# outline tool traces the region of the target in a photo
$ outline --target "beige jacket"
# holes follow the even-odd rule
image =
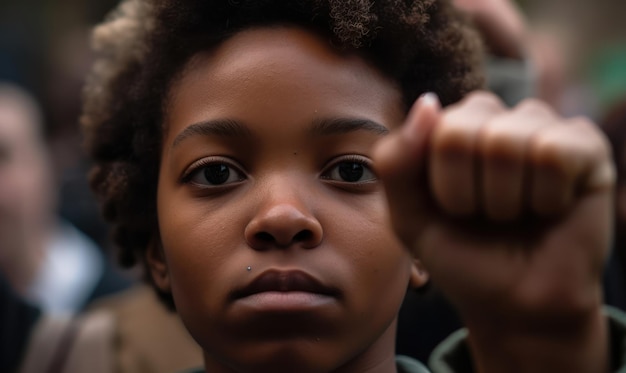
[[[176,315],[167,311],[154,294],[153,290],[142,285],[131,290],[100,301],[86,313],[76,318],[43,318],[36,326],[30,341],[20,373],[172,373],[203,365],[201,350],[189,335]]]

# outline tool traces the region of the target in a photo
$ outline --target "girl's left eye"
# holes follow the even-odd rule
[[[246,179],[242,172],[235,167],[225,162],[216,162],[198,166],[195,170],[185,177],[185,181],[191,183],[203,186],[216,187],[239,182]]]
[[[341,182],[344,183],[365,183],[377,180],[377,178],[374,174],[369,165],[369,162],[361,159],[345,159],[336,163],[325,172],[322,176],[323,179]]]

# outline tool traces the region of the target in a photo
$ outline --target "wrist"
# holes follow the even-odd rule
[[[505,324],[495,323],[491,326],[468,324],[468,343],[477,372],[485,373],[496,372],[565,372],[596,373],[609,371],[610,352],[607,320],[600,306],[574,323],[568,321],[552,325],[536,323]]]

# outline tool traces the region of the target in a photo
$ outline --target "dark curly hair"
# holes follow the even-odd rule
[[[119,247],[119,258],[122,266],[131,266],[144,259],[144,254],[151,240],[158,236],[156,209],[156,190],[162,138],[162,121],[168,89],[186,62],[199,51],[210,49],[237,32],[250,27],[280,24],[296,25],[316,32],[329,40],[329,45],[338,50],[358,54],[375,65],[401,88],[407,110],[415,99],[424,92],[436,92],[444,105],[456,102],[470,91],[481,87],[483,83],[481,63],[482,49],[478,37],[463,16],[455,10],[448,0],[137,0],[125,0],[93,31],[94,48],[99,55],[86,85],[84,110],[81,120],[85,132],[86,148],[95,162],[89,180],[101,203],[104,216],[113,225],[113,239]],[[168,295],[161,294],[171,304]]]

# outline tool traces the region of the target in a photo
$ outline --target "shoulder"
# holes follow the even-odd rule
[[[200,348],[193,340],[183,325],[176,313],[171,312],[160,302],[151,288],[144,285],[140,285],[126,291],[104,299],[96,303],[92,309],[100,311],[105,310],[115,317],[115,353],[119,372],[132,372],[148,368],[152,373],[186,372],[186,368],[199,366],[203,363],[202,352]]]
[[[472,361],[470,352],[467,343],[467,339],[468,333],[466,329],[462,329],[454,333],[440,344],[435,350],[431,356],[429,363],[434,373],[451,373],[472,372]],[[604,310],[606,316],[609,324],[611,348],[611,359],[612,371],[622,373],[626,373],[626,314],[620,310],[612,307],[606,306]]]
[[[401,355],[396,355],[396,364],[398,373],[430,373],[430,370],[420,362],[410,357]]]
[[[609,324],[611,347],[611,370],[617,372],[622,373],[626,373],[626,315],[622,310],[606,306],[605,311],[609,320]]]
[[[19,371],[23,373],[31,373],[47,371],[51,369],[61,372],[83,372],[104,373],[113,371],[113,341],[114,321],[110,314],[103,312],[95,312],[90,314],[78,317],[68,316],[52,316],[42,317],[35,327],[30,337],[25,355]]]

